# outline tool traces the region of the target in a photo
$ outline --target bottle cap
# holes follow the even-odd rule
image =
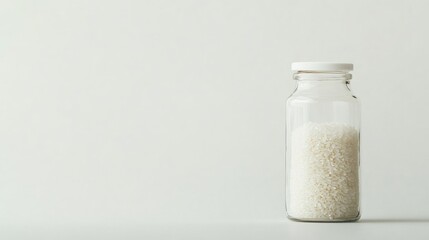
[[[291,66],[292,71],[296,72],[299,71],[307,71],[324,72],[331,71],[348,72],[353,70],[353,64],[349,63],[324,62],[293,62]]]

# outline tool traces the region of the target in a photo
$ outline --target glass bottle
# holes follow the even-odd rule
[[[286,195],[286,207],[289,219],[303,221],[325,221],[329,222],[346,221],[357,221],[360,217],[359,197],[360,127],[360,103],[350,90],[349,85],[352,76],[349,72],[353,69],[353,65],[344,63],[304,62],[292,64],[293,75],[298,84],[292,95],[288,98],[286,106]]]

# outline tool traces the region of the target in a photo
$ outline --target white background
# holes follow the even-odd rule
[[[155,237],[205,236],[205,230],[222,239],[249,237],[307,236],[311,227],[313,232],[329,235],[330,228],[342,236],[382,236],[386,234],[401,238],[402,229],[423,237],[429,222],[429,195],[428,108],[429,2],[424,0],[404,1],[342,1],[338,0],[270,1],[172,1],[47,1],[0,1],[0,236],[5,239],[35,239],[35,235],[71,237],[83,227],[97,236],[99,227],[120,235],[115,228],[156,224],[158,228],[136,228],[135,233]],[[351,88],[362,101],[362,222],[353,224],[331,225],[292,223],[285,219],[284,200],[284,105],[295,85],[289,70],[292,61],[337,61],[355,63]],[[238,230],[227,223],[262,222],[269,230],[254,225]],[[205,228],[195,227],[191,224],[204,224]],[[213,228],[211,222],[222,226]]]

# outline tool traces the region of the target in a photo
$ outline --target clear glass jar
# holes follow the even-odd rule
[[[286,157],[286,209],[290,219],[302,221],[322,221],[326,222],[349,221],[355,221],[360,218],[359,187],[359,173],[360,149],[359,145],[360,137],[360,104],[349,88],[349,82],[352,77],[349,71],[353,70],[353,64],[337,63],[307,63],[293,63],[294,78],[297,82],[297,87],[287,101],[286,112],[287,119],[286,134],[287,138]]]

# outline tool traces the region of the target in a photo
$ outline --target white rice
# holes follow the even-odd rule
[[[359,210],[359,175],[358,171],[359,159],[359,133],[353,126],[337,123],[308,123],[292,131],[291,142],[290,183],[288,212],[291,217],[302,219],[328,219],[332,220],[339,219],[345,219],[357,217]]]

